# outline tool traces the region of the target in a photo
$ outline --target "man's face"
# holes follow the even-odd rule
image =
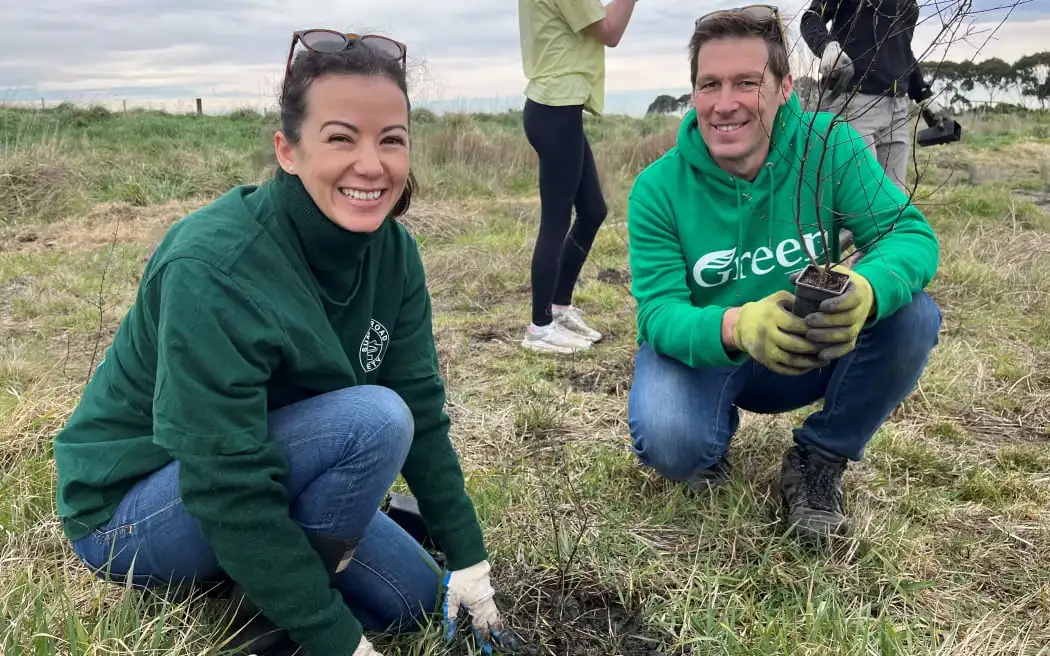
[[[693,97],[701,134],[713,158],[721,165],[740,175],[756,174],[768,152],[773,121],[779,108],[790,95],[793,84],[789,74],[778,84],[768,67],[769,59],[766,43],[759,37],[719,39],[706,43],[700,48],[697,58],[697,77]]]

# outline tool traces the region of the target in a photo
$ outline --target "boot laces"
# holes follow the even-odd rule
[[[805,497],[810,507],[831,512],[842,512],[844,503],[841,488],[841,479],[846,467],[846,460],[838,461],[829,459],[811,451],[806,451],[800,461]]]

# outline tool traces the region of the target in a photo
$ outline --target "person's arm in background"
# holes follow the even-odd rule
[[[887,180],[883,170],[859,133],[849,123],[837,123],[831,139],[834,165],[833,210],[843,218],[842,223],[855,237],[857,249],[867,253],[852,269],[868,280],[874,296],[873,311],[869,321],[875,322],[891,315],[910,302],[913,294],[925,288],[937,273],[940,254],[938,238],[926,218],[901,189]]]
[[[924,110],[928,110],[937,118],[945,116],[947,112],[945,108],[933,98],[933,91],[930,85],[926,82],[920,66],[914,54],[912,47],[914,28],[918,18],[919,10],[917,5],[913,5],[910,10],[914,11],[908,17],[908,24],[904,32],[907,43],[907,51],[909,68],[907,96]]]
[[[835,71],[850,80],[856,73],[852,59],[843,49],[842,44],[828,31],[827,22],[834,23],[840,8],[848,10],[848,0],[841,0],[847,6],[842,7],[839,0],[814,0],[800,18],[800,31],[804,40],[815,56],[819,58],[818,72],[821,78],[829,79]]]
[[[603,6],[599,0],[556,0],[557,7],[572,30],[576,32],[583,30],[608,47],[616,47],[620,42],[630,20],[638,0],[613,0]]]
[[[692,367],[725,366],[742,362],[746,356],[731,346],[736,311],[726,316],[727,308],[719,306],[698,307],[693,305],[688,284],[689,267],[676,234],[673,214],[666,197],[643,172],[636,180],[628,199],[628,236],[629,262],[632,278],[632,292],[637,304],[637,324],[641,337],[656,352],[676,359]]]
[[[822,57],[827,44],[836,40],[831,35],[826,25],[833,20],[838,9],[838,0],[812,0],[810,6],[804,11],[800,20],[800,31],[803,39],[813,54],[818,58]]]

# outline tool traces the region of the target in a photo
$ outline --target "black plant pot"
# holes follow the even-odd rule
[[[846,291],[850,278],[848,274],[829,270],[809,264],[796,279],[795,299],[792,309],[793,314],[801,318],[819,310],[820,303],[825,300],[839,295]]]

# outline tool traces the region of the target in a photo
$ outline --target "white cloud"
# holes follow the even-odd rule
[[[201,95],[209,108],[230,97],[236,104],[271,105],[275,99],[292,29],[314,27],[378,31],[407,42],[411,57],[424,59],[426,65],[412,87],[417,101],[480,97],[519,98],[525,83],[520,64],[516,4],[509,0],[388,0],[384,2],[336,4],[319,0],[231,0],[213,4],[204,0],[170,2],[119,0],[80,0],[76,2],[0,0],[0,12],[9,28],[0,44],[0,100],[37,100],[41,95],[78,100],[164,99],[167,94],[186,104]],[[642,0],[619,48],[607,50],[607,90],[613,92],[686,87],[689,64],[685,50],[694,18],[705,11],[740,4],[732,0]],[[1029,3],[1026,16],[1012,17],[989,44],[981,34],[951,48],[949,58],[971,57],[976,47],[984,45],[978,57],[997,56],[1009,60],[1045,47],[1045,35],[1050,28],[1050,9],[1041,8],[1041,19]],[[916,29],[916,51],[923,51],[937,29],[931,22]],[[806,0],[792,0],[781,5],[786,16],[798,15]],[[1009,0],[979,0],[984,6]]]

